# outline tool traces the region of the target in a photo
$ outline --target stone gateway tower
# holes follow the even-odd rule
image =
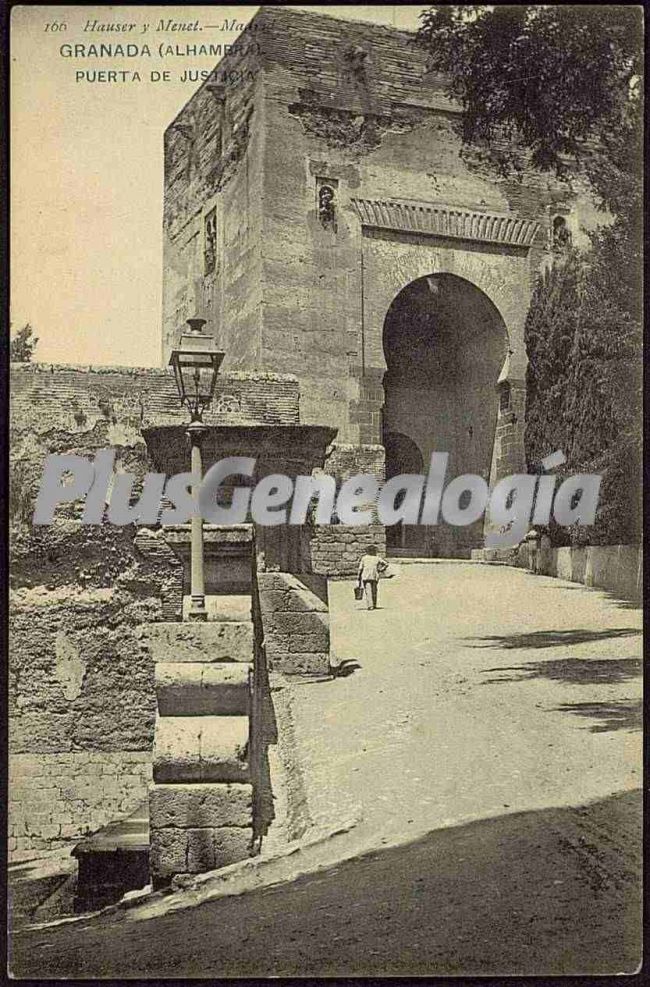
[[[578,242],[596,215],[587,198],[548,177],[530,172],[517,180],[500,177],[462,150],[458,130],[460,109],[445,94],[444,80],[426,72],[426,57],[410,33],[281,7],[262,8],[165,133],[163,358],[165,362],[185,319],[200,313],[216,330],[226,369],[294,374],[299,379],[301,421],[339,430],[326,467],[340,478],[364,470],[382,477],[427,470],[432,451],[449,452],[449,477],[472,471],[490,480],[525,469],[523,443],[526,362],[523,328],[536,271],[572,238]],[[468,528],[389,528],[389,546],[423,555],[465,555],[482,544],[481,522]]]

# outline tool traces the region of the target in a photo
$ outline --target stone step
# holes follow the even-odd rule
[[[252,819],[252,785],[237,783],[202,783],[182,784],[154,784],[149,791],[149,810],[152,827],[158,829],[165,827],[190,828],[250,826]]]
[[[249,718],[245,716],[226,716],[204,715],[200,716],[157,716],[155,729],[153,759],[153,779],[155,783],[208,782],[250,782],[249,751]]]
[[[155,662],[201,662],[205,663],[218,662],[252,662],[254,649],[253,626],[250,617],[244,620],[226,620],[220,623],[215,621],[201,622],[160,622],[141,625],[138,632],[143,642],[150,652]]]
[[[252,614],[252,599],[250,594],[218,594],[216,595],[206,595],[205,600],[208,622],[217,621],[250,621]],[[191,605],[191,596],[183,596],[183,620],[187,621]]]
[[[220,868],[244,859],[253,853],[253,827],[228,826],[224,827],[183,828],[173,827],[152,828],[150,858],[154,890],[169,884],[172,877],[187,876]]]
[[[155,686],[159,715],[166,716],[227,715],[248,715],[250,708],[249,666],[242,663],[212,664],[201,662],[157,662],[155,669]]]

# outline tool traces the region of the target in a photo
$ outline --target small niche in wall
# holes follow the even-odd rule
[[[221,84],[215,81],[209,81],[206,85],[206,91],[212,98],[217,108],[217,124],[214,135],[214,153],[217,160],[221,158],[224,141],[225,99],[225,87]]]
[[[498,391],[498,407],[499,419],[502,424],[516,424],[517,418],[513,404],[512,399],[511,385],[506,379],[499,382],[497,389]]]
[[[551,214],[550,221],[550,249],[555,254],[562,254],[567,252],[571,245],[572,239],[572,235],[568,219],[569,214],[568,210],[559,210]]]
[[[322,226],[327,229],[331,229],[336,233],[336,218],[337,200],[338,180],[322,177],[316,179],[316,205],[318,218]]]
[[[217,254],[217,226],[216,207],[214,207],[205,215],[204,222],[204,273],[207,275],[212,273],[216,270]]]
[[[499,384],[499,410],[502,414],[511,411],[511,390],[510,385],[506,380]]]

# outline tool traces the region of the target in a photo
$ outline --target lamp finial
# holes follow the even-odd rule
[[[206,324],[207,320],[203,318],[195,316],[186,320],[191,332],[194,333],[201,333],[203,328]]]

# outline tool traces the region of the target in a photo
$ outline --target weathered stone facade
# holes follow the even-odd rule
[[[404,437],[415,444],[425,465],[433,448],[450,453],[450,475],[475,471],[493,479],[523,467],[523,391],[526,362],[522,329],[535,273],[549,256],[553,216],[562,214],[576,242],[584,237],[596,214],[587,197],[532,171],[518,180],[498,177],[475,155],[461,154],[458,108],[445,95],[443,79],[426,73],[426,55],[406,32],[281,7],[262,8],[220,67],[241,70],[240,85],[219,89],[209,80],[192,98],[166,133],[164,353],[169,352],[183,319],[197,303],[219,328],[219,344],[226,353],[225,366],[295,373],[300,382],[302,421],[337,427],[339,442],[353,445],[363,462],[365,446],[387,445]],[[481,540],[480,525],[465,544],[467,533],[452,532],[434,541],[423,532],[424,548],[435,554],[465,554]],[[412,332],[419,310],[432,366],[416,381],[422,349]],[[391,335],[401,337],[403,354],[396,371],[391,365],[390,316],[399,315]],[[501,403],[497,387],[506,359],[512,404]]]
[[[182,433],[186,413],[180,408],[171,371],[154,369],[90,368],[22,364],[12,366],[11,449],[11,551],[9,704],[10,726],[10,854],[19,860],[68,843],[131,811],[146,799],[152,771],[151,761],[156,707],[154,660],[142,627],[180,627],[184,588],[183,561],[160,532],[129,526],[80,524],[80,504],[59,507],[52,526],[33,527],[31,521],[44,460],[49,453],[73,453],[88,457],[109,445],[116,450],[116,469],[133,473],[138,480],[155,467],[145,440],[148,429],[158,427],[181,432],[180,461],[188,453]],[[214,406],[205,418],[224,427],[258,427],[263,423],[291,430],[299,420],[296,378],[236,372],[220,376]],[[234,644],[252,654],[251,636]]]

